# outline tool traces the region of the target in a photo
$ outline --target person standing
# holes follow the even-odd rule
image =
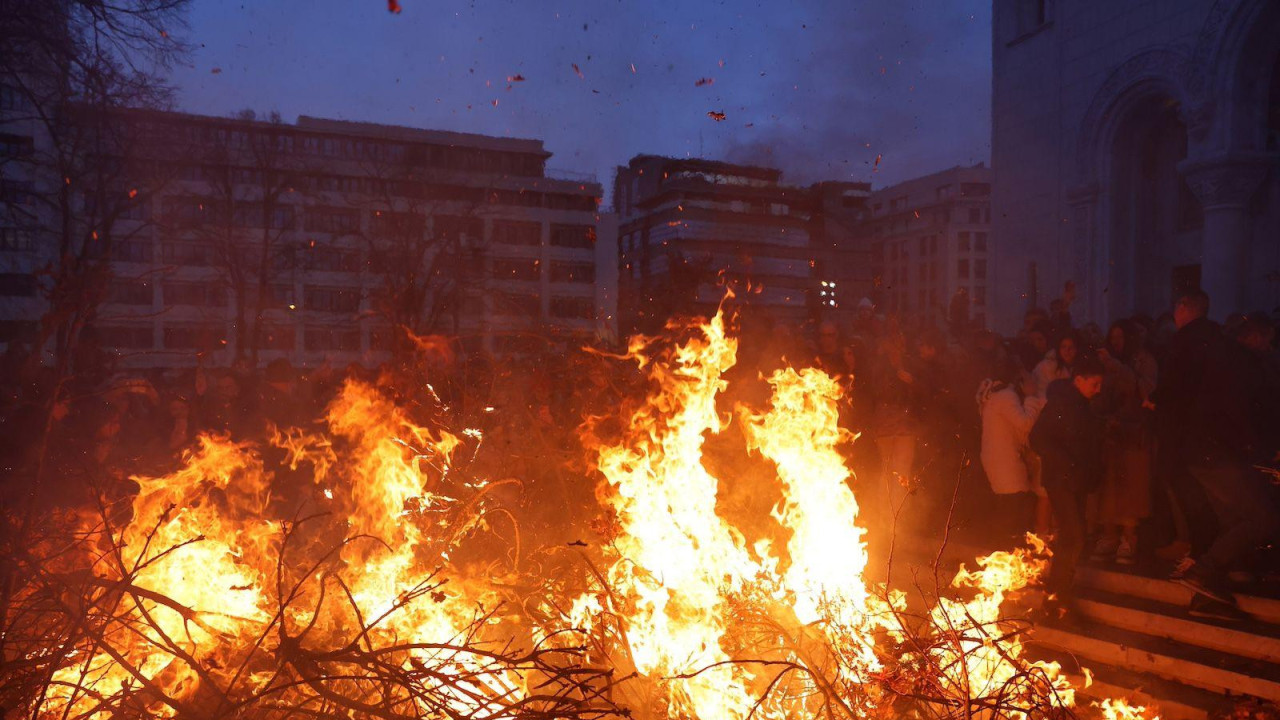
[[[1037,394],[1042,398],[1046,397],[1048,387],[1053,381],[1061,379],[1070,379],[1072,375],[1072,367],[1080,355],[1080,342],[1075,332],[1067,331],[1059,337],[1053,351],[1042,360],[1036,367],[1034,373],[1037,385]]]
[[[1057,534],[1053,542],[1053,558],[1045,585],[1048,592],[1063,604],[1073,583],[1077,566],[1084,550],[1087,530],[1085,512],[1087,496],[1098,488],[1102,477],[1102,424],[1089,403],[1102,389],[1104,369],[1095,358],[1082,358],[1073,364],[1071,378],[1054,380],[1048,387],[1046,403],[1030,434],[1030,446],[1041,457],[1043,482],[1057,521]]]
[[[1103,389],[1096,403],[1105,419],[1104,474],[1099,500],[1099,518],[1102,530],[1092,554],[1095,560],[1114,559],[1117,564],[1128,565],[1135,562],[1138,523],[1150,514],[1150,475],[1152,442],[1148,431],[1139,377],[1132,364],[1137,341],[1131,324],[1121,321],[1112,325],[1108,333],[1106,347],[1097,352],[1105,370]]]
[[[1176,458],[1197,482],[1218,522],[1218,533],[1207,548],[1181,566],[1173,579],[1195,591],[1190,610],[1195,615],[1237,620],[1242,616],[1225,581],[1227,572],[1256,548],[1275,537],[1280,529],[1280,512],[1266,478],[1252,468],[1262,447],[1253,420],[1252,402],[1260,381],[1250,371],[1241,349],[1224,337],[1219,327],[1208,319],[1209,298],[1203,291],[1195,290],[1182,295],[1174,306],[1174,319],[1178,329],[1171,341],[1160,383],[1151,396],[1151,404],[1171,434],[1169,447],[1177,452]]]
[[[1043,401],[1034,394],[1034,383],[1029,374],[1010,363],[1002,379],[985,383],[977,397],[981,420],[981,461],[991,489],[995,496],[995,508],[991,514],[1001,526],[1001,540],[1020,538],[1033,527],[1038,534],[1048,529],[1039,525],[1040,516],[1047,516],[1047,499],[1042,486],[1034,480],[1027,462],[1030,433],[1043,407]],[[1040,513],[1041,504],[1046,510]]]

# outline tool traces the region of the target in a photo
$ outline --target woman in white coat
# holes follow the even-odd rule
[[[1009,536],[1019,537],[1030,529],[1041,535],[1049,530],[1050,512],[1047,495],[1039,484],[1037,460],[1029,449],[1029,434],[1044,405],[1043,399],[1035,394],[1036,381],[1029,373],[1011,371],[1013,382],[986,382],[977,399],[982,419],[981,461],[996,499],[995,519],[1006,528]]]

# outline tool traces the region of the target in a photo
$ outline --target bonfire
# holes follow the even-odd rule
[[[329,407],[321,429],[278,428],[266,438],[201,437],[172,474],[135,477],[136,493],[47,519],[14,553],[14,571],[5,595],[3,703],[36,718],[195,717],[439,718],[489,720],[516,718],[583,720],[620,716],[698,720],[926,717],[1059,717],[1079,710],[1112,718],[1156,718],[1155,712],[1108,697],[1079,709],[1077,691],[1056,663],[1028,659],[1023,646],[1029,623],[1009,613],[1008,599],[1036,583],[1049,558],[1042,541],[978,559],[923,608],[903,592],[869,580],[865,528],[841,446],[855,440],[837,424],[841,385],[818,369],[781,369],[767,378],[771,396],[765,404],[724,413],[721,404],[738,350],[723,313],[707,321],[673,326],[663,338],[634,338],[624,359],[647,373],[649,392],[627,409],[612,437],[584,434],[601,508],[600,536],[587,548],[547,548],[565,558],[550,579],[546,568],[483,557],[502,507],[493,489],[519,479],[480,477],[458,460],[483,452],[483,432],[464,428],[422,427],[376,387],[349,379]],[[769,478],[718,478],[704,461],[704,443],[733,425]],[[721,505],[724,482],[765,482],[780,496],[769,515],[742,526],[729,520]]]

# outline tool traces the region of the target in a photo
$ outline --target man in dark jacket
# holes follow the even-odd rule
[[[1252,402],[1260,392],[1261,378],[1251,370],[1246,353],[1223,335],[1217,325],[1208,320],[1209,297],[1199,290],[1181,296],[1175,305],[1174,316],[1178,329],[1171,342],[1160,382],[1151,397],[1164,432],[1160,442],[1177,452],[1176,458],[1198,482],[1218,523],[1218,535],[1174,579],[1196,591],[1192,614],[1229,618],[1237,617],[1232,594],[1224,587],[1226,573],[1243,557],[1278,534],[1280,511],[1264,477],[1252,468],[1262,450]],[[1184,513],[1204,512],[1197,507],[1183,507]]]
[[[1087,530],[1085,512],[1087,496],[1098,487],[1102,476],[1102,421],[1091,409],[1090,400],[1101,391],[1105,368],[1092,357],[1079,359],[1073,368],[1071,379],[1059,379],[1048,385],[1045,407],[1030,433],[1030,445],[1042,460],[1042,483],[1048,494],[1059,529],[1053,545],[1053,559],[1045,585],[1048,592],[1062,600],[1071,587],[1079,560],[1085,547]]]

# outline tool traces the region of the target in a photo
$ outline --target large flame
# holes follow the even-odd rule
[[[583,593],[534,600],[510,611],[484,563],[461,562],[466,540],[486,527],[487,483],[456,470],[453,457],[466,445],[474,452],[481,433],[422,427],[374,386],[348,380],[329,407],[321,429],[279,428],[264,447],[223,436],[203,436],[172,475],[133,478],[139,487],[124,509],[107,507],[79,530],[82,551],[48,564],[65,615],[86,620],[38,703],[42,717],[103,718],[123,710],[154,716],[233,715],[243,707],[350,717],[582,720],[613,713],[612,704],[592,705],[609,692],[631,713],[654,718],[720,720],[892,717],[930,707],[945,716],[1026,717],[1075,706],[1075,690],[1056,664],[1025,660],[1021,639],[1028,625],[1003,616],[1011,599],[1036,581],[1048,562],[1043,542],[979,559],[973,572],[962,567],[949,589],[915,607],[905,594],[867,581],[866,535],[841,445],[855,440],[837,425],[841,386],[820,370],[783,368],[766,379],[772,396],[764,407],[719,408],[738,349],[721,313],[705,323],[681,328],[685,340],[636,338],[627,356],[646,369],[652,389],[615,438],[589,447],[602,482],[598,494],[613,523]],[[706,441],[736,425],[756,463],[776,477],[719,477],[708,469]],[[725,481],[778,496],[772,512],[749,529],[726,519],[721,494]],[[1096,704],[1107,720],[1150,718],[1153,713],[1113,698]],[[574,648],[592,638],[591,667]],[[589,675],[601,688],[574,680]],[[540,607],[537,621],[523,612]]]

